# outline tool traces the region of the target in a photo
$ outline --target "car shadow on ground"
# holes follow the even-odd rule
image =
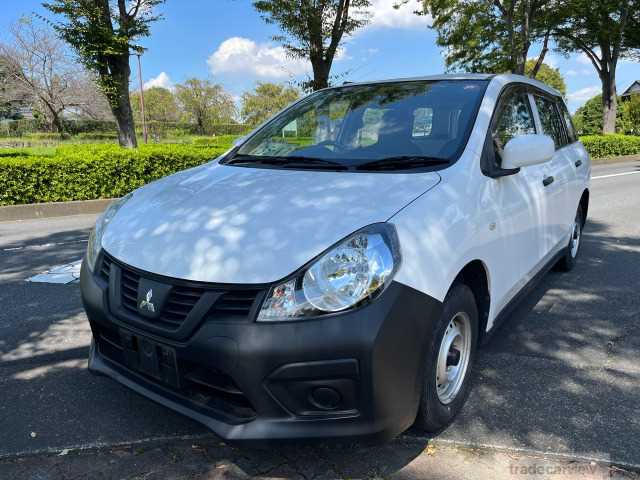
[[[446,440],[530,448],[543,451],[588,455],[613,462],[640,463],[640,408],[640,335],[637,278],[640,267],[640,239],[633,237],[610,237],[607,225],[590,221],[585,230],[581,259],[572,274],[550,273],[512,314],[480,353],[470,400],[455,423],[438,437]],[[79,337],[81,344],[65,349],[62,337],[50,339],[56,327],[68,322],[71,329],[87,328],[76,286],[64,286],[40,302],[35,310],[51,308],[56,311],[33,317],[23,304],[11,313],[14,321],[28,326],[0,339],[0,384],[11,393],[0,409],[0,424],[14,426],[0,433],[0,443],[19,451],[28,448],[62,447],[94,442],[126,442],[164,436],[207,435],[202,427],[138,396],[106,378],[89,375],[85,370],[88,332]],[[410,463],[428,447],[429,439],[413,429],[408,434],[385,445],[371,448],[363,445],[322,442],[304,446],[278,444],[268,449],[228,446],[208,436],[205,459],[214,468],[222,462],[237,475],[301,476],[307,478],[387,476],[402,469],[411,478]],[[31,430],[50,429],[18,443],[3,437],[9,433],[28,436]],[[2,270],[18,271],[18,264],[2,264]],[[6,352],[29,352],[17,358],[6,357]],[[48,257],[36,257],[34,263],[46,262]],[[196,457],[180,460],[185,467]],[[44,348],[23,347],[41,342]],[[197,447],[192,455],[204,455]]]

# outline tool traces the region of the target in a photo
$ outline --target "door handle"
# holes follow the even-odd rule
[[[546,187],[553,183],[555,179],[554,178],[553,176],[548,176],[544,178],[542,182],[545,187]]]
[[[583,162],[581,161],[583,160],[576,160],[575,163],[575,167],[577,168],[581,166]]]

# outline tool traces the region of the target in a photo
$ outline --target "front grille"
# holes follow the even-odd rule
[[[198,323],[203,320],[210,321],[247,321],[252,311],[261,298],[262,288],[229,287],[212,284],[205,284],[198,282],[189,282],[153,275],[153,280],[171,286],[165,306],[155,320],[140,316],[138,309],[138,289],[141,278],[149,275],[132,268],[104,253],[98,275],[107,281],[117,268],[119,272],[120,284],[115,286],[115,292],[125,321],[134,319],[136,324],[151,326],[170,332],[178,332],[198,305],[201,318],[196,319]]]
[[[107,255],[103,255],[103,259],[102,259],[100,271],[100,275],[104,280],[108,281],[110,273],[110,269],[112,262],[111,258]]]
[[[235,423],[241,423],[254,419],[256,411],[245,395],[230,376],[219,370],[205,368],[197,364],[181,358],[177,355],[176,362],[178,374],[178,383],[174,385],[163,384],[156,379],[137,371],[131,360],[136,357],[136,352],[129,350],[123,342],[121,336],[117,330],[101,326],[96,328],[95,335],[96,343],[100,353],[125,375],[133,375],[143,378],[153,388],[157,388],[172,395],[182,403],[186,403],[192,408],[206,414],[212,414],[226,422]]]
[[[121,268],[121,278],[120,289],[121,299],[123,307],[132,312],[137,314],[137,295],[140,276]]]
[[[248,290],[229,291],[222,294],[210,309],[208,316],[214,318],[222,315],[231,316],[248,316],[256,298],[260,291],[259,290],[247,289]]]

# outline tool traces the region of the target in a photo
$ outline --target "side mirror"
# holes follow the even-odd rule
[[[553,139],[547,135],[533,134],[526,134],[516,136],[507,142],[501,155],[503,169],[516,169],[522,167],[539,164],[549,161],[553,156],[555,151],[555,147]]]

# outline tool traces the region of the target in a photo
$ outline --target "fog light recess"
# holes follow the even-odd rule
[[[342,401],[342,397],[338,391],[329,387],[316,387],[310,394],[309,401],[317,408],[321,410],[326,410],[328,411],[337,409]]]

